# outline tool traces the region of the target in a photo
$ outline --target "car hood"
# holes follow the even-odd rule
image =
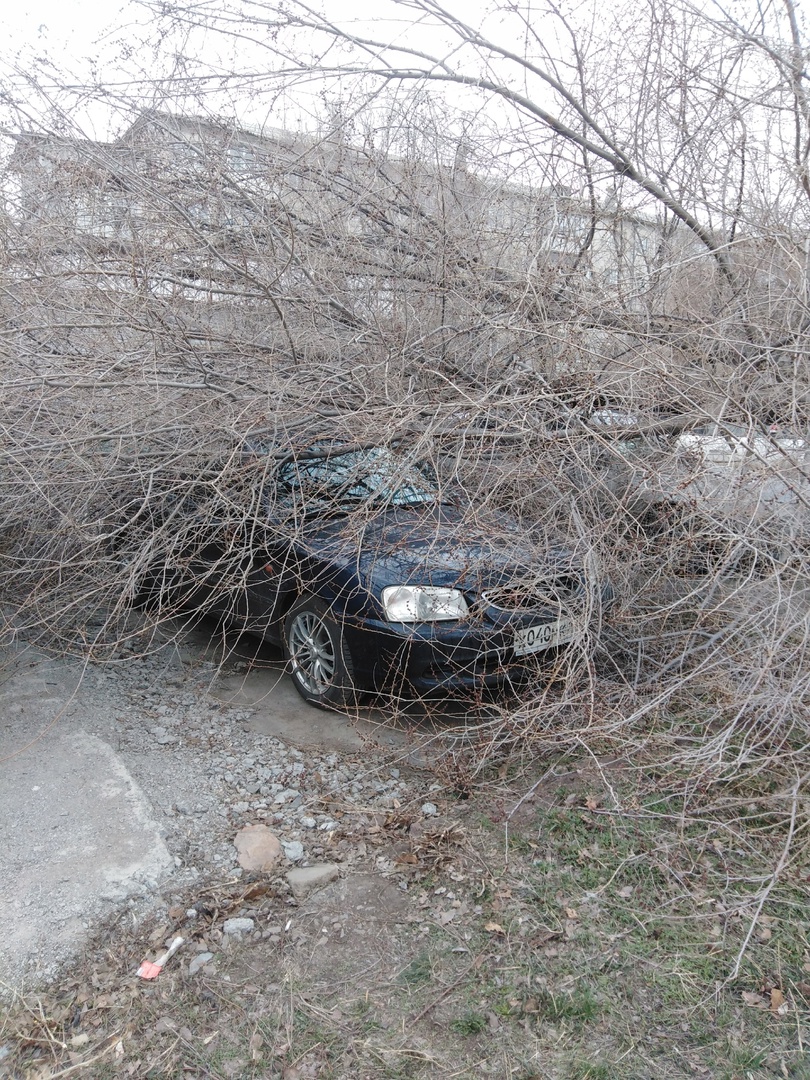
[[[391,507],[372,513],[307,523],[303,544],[312,556],[350,568],[371,592],[378,592],[388,585],[417,584],[458,587],[475,594],[517,578],[524,580],[572,571],[571,553],[536,542],[507,515],[464,512],[453,506],[426,504],[406,507]]]

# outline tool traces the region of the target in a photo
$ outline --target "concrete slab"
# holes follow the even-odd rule
[[[4,669],[5,679],[0,690],[0,927],[0,980],[7,988],[48,976],[59,962],[76,950],[85,935],[88,919],[129,896],[146,896],[174,865],[151,810],[150,803],[108,742],[82,728],[79,719],[89,717],[82,704],[81,672],[75,667],[28,651],[9,655]]]

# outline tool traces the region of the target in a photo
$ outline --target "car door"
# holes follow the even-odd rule
[[[299,570],[295,554],[294,538],[295,530],[285,493],[279,491],[276,476],[266,478],[256,502],[256,513],[250,524],[247,545],[251,552],[245,575],[244,602],[244,627],[250,632],[277,643],[281,640],[280,623],[287,608],[290,594],[298,594]]]

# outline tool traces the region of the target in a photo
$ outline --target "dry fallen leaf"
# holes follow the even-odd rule
[[[566,906],[565,911],[566,916],[569,920],[573,920],[579,918],[577,910]]]
[[[742,991],[742,998],[743,1004],[749,1007],[765,1010],[770,1010],[770,1000],[759,993],[747,991]]]
[[[502,926],[495,922],[491,921],[484,924],[484,930],[489,932],[501,934],[506,934]]]
[[[255,1063],[261,1059],[261,1048],[263,1044],[263,1039],[261,1034],[257,1031],[250,1037],[249,1044],[252,1059]]]
[[[786,1004],[784,995],[781,989],[775,986],[770,993],[770,1009],[774,1012],[780,1012],[783,1006]]]
[[[590,811],[594,811],[598,808],[599,804],[598,800],[597,800],[592,797],[588,797],[585,803],[585,807]]]

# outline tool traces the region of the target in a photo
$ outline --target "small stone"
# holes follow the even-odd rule
[[[189,964],[189,975],[195,975],[213,959],[213,954],[210,952],[203,952],[194,957]]]
[[[275,796],[274,803],[277,805],[282,805],[288,802],[290,802],[300,797],[300,792],[295,789],[287,788],[282,790]]]
[[[304,857],[304,849],[303,844],[299,841],[282,841],[282,846],[288,860],[292,862],[298,862]]]
[[[432,816],[436,816],[438,813],[438,809],[435,804],[430,802],[426,802],[421,808],[423,815],[427,817]]]
[[[302,816],[300,819],[300,823],[302,827],[309,829],[314,829],[316,826],[316,821],[314,817],[308,816]]]
[[[225,920],[223,927],[223,931],[226,935],[233,936],[239,935],[250,932],[254,929],[255,923],[252,918],[238,917]]]
[[[286,876],[295,898],[299,900],[306,898],[310,893],[337,879],[339,875],[339,865],[331,863],[326,863],[303,868],[296,868],[287,872]]]
[[[282,856],[282,848],[277,836],[265,825],[258,824],[245,827],[239,831],[234,840],[234,844],[238,852],[238,861],[241,867],[248,870],[266,871],[272,869]]]

